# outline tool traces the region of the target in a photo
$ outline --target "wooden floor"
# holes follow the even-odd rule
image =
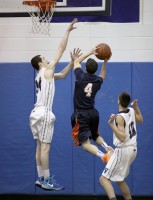
[[[22,195],[12,194],[14,195],[8,194],[10,195],[0,195],[0,200],[107,200],[109,199],[105,196],[83,196],[73,195],[75,196],[67,195],[62,196],[64,195]],[[147,196],[148,197],[143,196],[143,197],[138,196],[134,196],[133,199],[134,200],[153,200],[153,197]],[[117,196],[117,200],[124,200],[124,198],[119,196],[118,198]]]

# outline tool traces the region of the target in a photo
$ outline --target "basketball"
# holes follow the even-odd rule
[[[97,54],[96,55],[97,58],[101,60],[109,59],[111,55],[112,54],[111,49],[107,44],[103,43],[101,43],[100,46],[96,51]]]

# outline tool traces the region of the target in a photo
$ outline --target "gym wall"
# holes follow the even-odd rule
[[[99,184],[99,178],[105,165],[97,158],[85,152],[80,148],[74,147],[71,140],[71,125],[70,120],[73,109],[73,101],[74,75],[72,71],[65,80],[56,81],[56,91],[54,101],[53,110],[56,116],[55,129],[51,150],[50,161],[51,159],[51,173],[56,175],[57,181],[65,186],[66,190],[55,192],[48,192],[35,187],[34,183],[37,176],[35,162],[35,142],[32,137],[31,131],[29,125],[29,115],[34,104],[35,100],[35,94],[34,81],[35,73],[31,66],[30,61],[32,57],[38,54],[42,55],[50,61],[56,53],[57,47],[68,25],[67,23],[51,23],[51,37],[38,36],[30,34],[31,28],[31,18],[0,18],[0,114],[0,194],[51,194],[74,195],[72,194],[89,195],[103,195],[104,191]],[[107,124],[110,114],[118,112],[117,100],[118,94],[123,90],[128,92],[132,95],[132,99],[138,98],[140,108],[144,118],[144,123],[138,126],[138,154],[134,163],[131,168],[130,174],[127,180],[134,195],[145,196],[153,196],[153,179],[152,175],[153,159],[152,153],[153,149],[152,145],[153,137],[152,131],[153,127],[152,118],[153,120],[153,91],[152,87],[153,83],[153,11],[153,0],[140,0],[141,5],[140,10],[140,23],[78,23],[76,30],[71,33],[67,47],[57,68],[60,71],[70,59],[70,53],[75,47],[80,48],[84,53],[97,44],[103,42],[107,43],[111,46],[113,54],[108,64],[107,77],[103,85],[96,98],[96,106],[100,113],[100,129],[101,133],[107,142],[112,146],[112,133]],[[120,194],[117,188],[116,189],[117,193]]]
[[[58,182],[64,185],[66,189],[62,191],[55,192],[45,191],[35,186],[34,182],[37,177],[35,162],[35,149],[36,145],[33,139],[29,125],[29,115],[33,107],[35,100],[35,91],[34,82],[35,72],[32,68],[30,63],[0,63],[0,112],[0,133],[1,137],[0,144],[0,150],[1,154],[0,161],[0,194],[43,194],[94,195],[104,195],[105,193],[99,183],[99,178],[106,164],[101,162],[99,158],[93,156],[82,150],[81,147],[74,147],[71,138],[71,123],[70,119],[73,111],[73,93],[75,78],[72,70],[70,74],[63,80],[56,81],[56,89],[53,107],[53,111],[56,116],[55,128],[53,140],[51,146],[50,162],[51,168],[51,175],[55,174]],[[152,118],[153,120],[153,104],[152,102],[153,92],[152,88],[153,82],[152,76],[153,72],[153,62],[108,62],[107,76],[96,98],[96,107],[100,113],[100,132],[108,144],[112,145],[112,132],[107,123],[111,113],[118,113],[117,97],[120,92],[125,91],[129,92],[132,96],[132,100],[137,99],[144,118],[144,123],[137,126],[138,132],[138,154],[136,159],[131,168],[130,174],[127,180],[134,195],[153,195],[153,177],[152,173],[153,159],[151,153],[153,150],[152,144],[153,136],[152,132],[153,128]],[[61,71],[67,63],[58,63],[57,71]],[[102,63],[99,63],[99,71],[101,66]],[[120,194],[117,188],[116,187],[117,194]]]

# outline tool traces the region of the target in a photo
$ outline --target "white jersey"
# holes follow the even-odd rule
[[[35,107],[39,106],[43,106],[46,107],[52,111],[52,107],[55,91],[54,77],[52,80],[53,81],[48,81],[44,76],[44,74],[45,68],[42,68],[38,73],[35,79],[36,89],[37,94],[35,95],[37,95],[37,99],[35,105]]]
[[[127,109],[129,110],[120,112],[116,115],[118,116],[118,115],[123,117],[125,124],[125,132],[126,138],[124,142],[120,141],[116,136],[117,135],[113,134],[113,142],[114,146],[119,147],[133,146],[136,147],[137,145],[137,135],[136,124],[135,113],[133,108],[129,108]]]

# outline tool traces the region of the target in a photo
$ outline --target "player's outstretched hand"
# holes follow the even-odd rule
[[[97,45],[93,48],[90,50],[91,54],[95,55],[98,54],[96,51],[99,47],[100,49],[100,44]]]
[[[131,104],[131,106],[136,107],[137,105],[138,99],[134,100]]]
[[[70,24],[68,28],[68,31],[72,31],[73,30],[77,28],[73,26],[75,25],[74,24],[78,22],[78,20],[79,19],[75,18],[74,19]]]
[[[72,51],[74,52],[70,52],[71,56],[71,58],[73,62],[83,54],[79,52],[81,52],[81,49],[79,48],[76,49],[76,48]]]

